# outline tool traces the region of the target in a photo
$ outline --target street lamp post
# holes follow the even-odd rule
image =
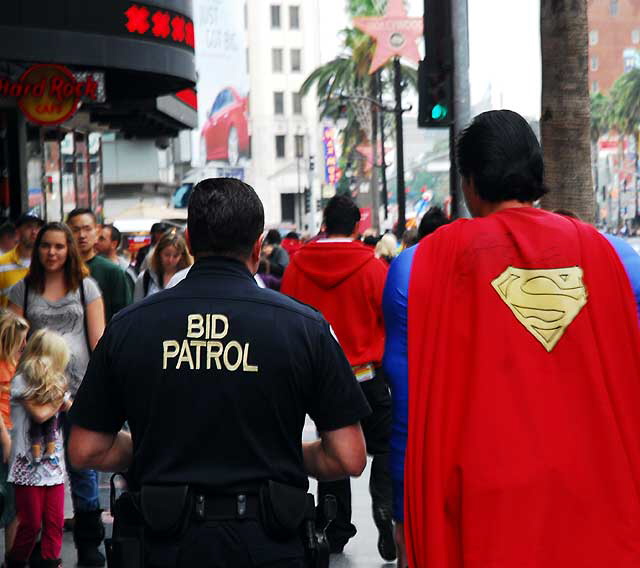
[[[383,196],[384,214],[385,221],[388,219],[388,198],[387,187],[386,168],[385,145],[385,128],[384,113],[379,111],[378,115],[380,120],[380,125],[381,157],[381,176]],[[376,86],[379,104],[382,106],[382,88],[381,71],[377,71],[375,76],[376,78]]]
[[[400,57],[394,57],[394,80],[395,106],[394,110],[396,123],[396,147],[397,163],[396,167],[397,181],[397,191],[398,213],[397,227],[396,234],[400,240],[405,230],[406,224],[406,197],[405,192],[404,169],[403,127],[402,122],[402,116],[403,112],[402,105],[402,91],[401,74]]]
[[[339,94],[340,101],[351,100],[364,100],[375,106],[382,113],[392,113],[395,115],[396,128],[396,146],[397,162],[396,166],[397,184],[398,218],[396,233],[399,238],[403,235],[406,225],[406,200],[404,184],[404,159],[402,115],[412,109],[411,105],[405,108],[402,107],[402,79],[399,58],[394,58],[394,68],[395,74],[394,78],[395,106],[391,107],[387,106],[380,101],[367,96]],[[385,198],[385,214],[386,212],[386,164],[384,158],[384,134],[382,140],[383,172],[383,179]],[[384,132],[384,127],[380,129]]]

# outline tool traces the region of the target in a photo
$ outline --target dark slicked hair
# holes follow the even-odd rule
[[[463,177],[473,180],[478,194],[484,201],[495,203],[514,199],[521,202],[534,202],[548,192],[543,182],[544,168],[542,151],[539,143],[529,124],[517,113],[507,110],[485,112],[476,116],[472,123],[460,135],[457,145],[458,168]]]
[[[437,206],[433,206],[425,213],[420,222],[417,233],[418,241],[430,234],[440,227],[449,223],[450,221],[441,208]]]
[[[224,256],[245,260],[249,258],[254,245],[264,231],[264,209],[259,197],[251,186],[239,180],[231,178],[208,178],[195,185],[190,196],[188,207],[188,232],[192,250],[195,255]]]
[[[69,213],[67,217],[67,223],[74,217],[86,214],[91,216],[95,224],[97,224],[97,218],[94,212],[89,208],[76,208]]]
[[[334,195],[329,201],[324,211],[324,221],[326,229],[327,235],[352,235],[361,217],[359,209],[351,197],[347,195]]]

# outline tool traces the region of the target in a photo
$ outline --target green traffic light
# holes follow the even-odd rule
[[[445,119],[448,113],[448,111],[446,107],[440,104],[436,104],[432,109],[431,114],[432,119],[437,121]]]

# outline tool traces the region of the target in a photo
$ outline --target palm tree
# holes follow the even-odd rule
[[[591,94],[590,105],[590,109],[591,157],[593,183],[596,194],[599,188],[598,151],[598,140],[611,129],[611,110],[610,99],[601,93]]]
[[[571,210],[590,223],[594,217],[594,199],[590,163],[590,106],[588,86],[588,33],[586,0],[540,0],[540,16],[542,71],[541,137],[545,157],[546,181],[551,190],[543,199],[543,206],[548,209],[563,208]]]
[[[619,134],[619,141],[620,165],[623,166],[624,152],[624,137],[633,135],[635,151],[633,163],[634,165],[633,188],[635,195],[635,203],[634,216],[638,218],[638,198],[636,172],[638,160],[638,131],[640,127],[640,69],[633,69],[618,78],[611,89],[610,98],[610,110],[608,114],[610,122]]]
[[[377,123],[377,110],[374,105],[366,109],[371,114],[364,123],[362,114],[359,118],[356,109],[357,104],[340,98],[342,94],[347,97],[362,96],[377,99],[378,91],[376,77],[368,73],[376,46],[371,38],[358,30],[351,28],[342,31],[344,53],[313,71],[302,84],[300,91],[302,95],[307,94],[315,84],[321,118],[333,119],[346,118],[348,123],[342,131],[342,143],[343,153],[341,164],[343,170],[353,169],[360,178],[365,176],[364,167],[356,149],[361,144],[368,143],[377,148],[376,128],[371,126]],[[386,6],[386,1],[368,0],[348,0],[347,6],[350,17],[373,16],[382,15]],[[390,63],[379,71],[383,93],[391,90],[393,77]],[[417,71],[411,67],[401,66],[406,85],[417,89]],[[370,175],[372,195],[377,194],[377,180],[374,167]],[[378,214],[375,207],[374,217]]]

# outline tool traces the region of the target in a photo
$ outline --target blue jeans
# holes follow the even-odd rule
[[[98,472],[94,470],[86,469],[81,470],[73,468],[67,456],[66,457],[66,464],[69,480],[74,511],[88,512],[100,509],[99,497]],[[62,425],[66,447],[71,427],[67,417],[66,413],[60,413],[60,420]]]

